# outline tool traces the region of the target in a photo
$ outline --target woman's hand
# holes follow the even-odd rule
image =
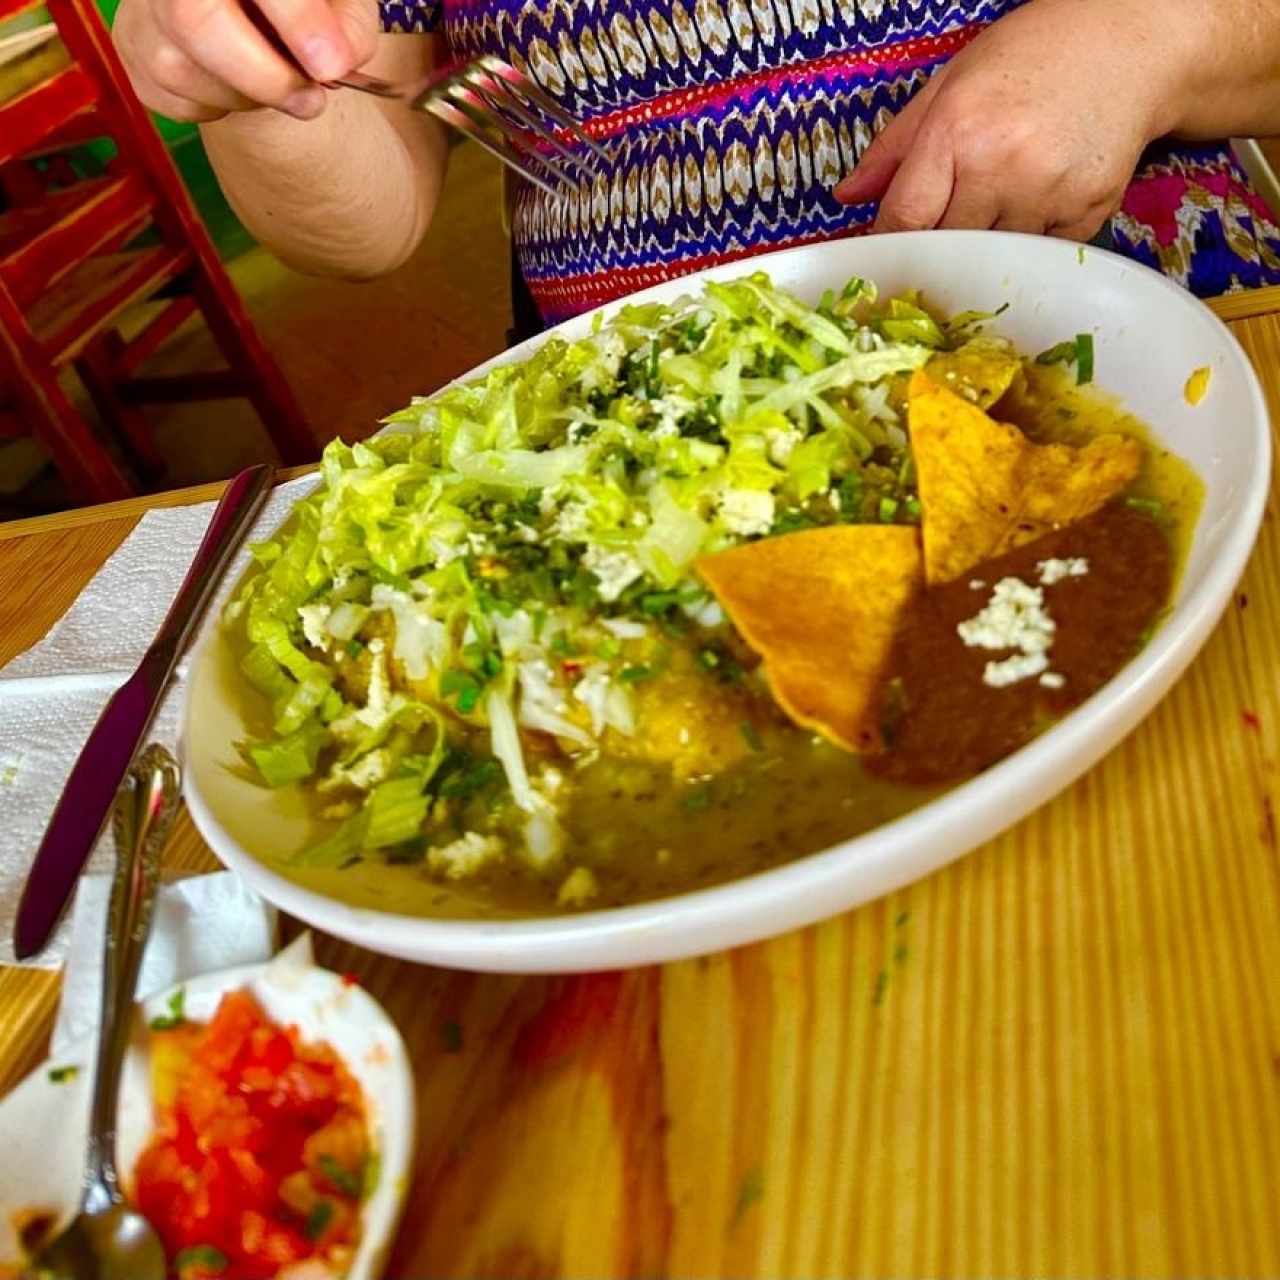
[[[209,122],[231,113],[270,107],[307,121],[324,111],[326,94],[317,82],[337,79],[368,61],[376,49],[378,18],[375,0],[260,0],[252,19],[239,0],[122,0],[112,34],[134,88],[144,105],[175,120]],[[289,49],[307,74],[302,73],[262,34],[265,29]]]
[[[994,228],[1088,240],[1119,206],[1145,146],[1174,125],[1173,108],[1181,73],[1182,44],[1157,34],[1160,6],[1123,0],[1034,0],[991,25],[939,72],[867,149],[854,172],[835,188],[836,198],[847,204],[881,200],[874,231],[944,228]]]

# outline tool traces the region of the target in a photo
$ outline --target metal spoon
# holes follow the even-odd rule
[[[179,805],[179,775],[176,763],[166,749],[153,743],[135,762],[117,796],[113,813],[113,828],[117,854],[106,932],[100,1026],[83,1190],[79,1213],[59,1235],[42,1248],[25,1273],[27,1280],[165,1280],[166,1264],[162,1243],[148,1221],[125,1204],[115,1163],[118,1096],[125,1052],[131,1037],[135,992],[139,969],[149,932],[158,878],[160,852]]]

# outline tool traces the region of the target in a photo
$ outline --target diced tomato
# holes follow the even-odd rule
[[[303,1044],[295,1029],[274,1026],[247,992],[227,994],[209,1025],[193,1036],[190,1026],[161,1034],[173,1038],[157,1056],[167,1075],[155,1135],[135,1169],[138,1206],[158,1229],[172,1259],[186,1249],[227,1258],[224,1280],[268,1280],[286,1265],[352,1247],[358,1229],[360,1184],[369,1153],[367,1122],[359,1087],[329,1046]]]

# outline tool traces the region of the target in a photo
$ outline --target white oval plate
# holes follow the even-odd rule
[[[902,819],[794,863],[716,887],[625,908],[532,920],[470,921],[425,919],[351,907],[296,885],[253,856],[291,852],[306,843],[307,821],[300,795],[258,788],[232,774],[235,741],[246,736],[216,620],[207,621],[188,687],[184,721],[185,795],[198,828],[221,859],[271,902],[312,924],[372,950],[420,962],[494,971],[565,972],[655,963],[747,943],[827,918],[926,875],[1013,824],[1066,787],[1130,732],[1175,682],[1210,634],[1248,560],[1264,509],[1271,466],[1269,422],[1263,393],[1248,359],[1224,325],[1198,300],[1154,272],[1117,255],[1059,240],[1001,233],[930,232],[855,239],[789,250],[660,285],[634,300],[669,300],[696,288],[700,279],[730,279],[758,269],[809,302],[856,274],[875,280],[885,296],[914,286],[947,311],[1009,307],[994,328],[1031,353],[1086,331],[1095,334],[1097,383],[1153,428],[1158,438],[1193,466],[1206,484],[1205,502],[1174,610],[1147,649],[1089,702],[997,766]],[[1203,365],[1213,369],[1207,395],[1197,408],[1183,394],[1189,376]],[[469,378],[532,352],[539,338],[476,369]],[[552,331],[569,339],[587,334],[592,318],[584,315]]]
[[[239,967],[184,981],[186,1016],[195,1021],[209,1021],[224,993],[247,988],[277,1024],[296,1025],[305,1040],[327,1042],[339,1055],[364,1091],[374,1146],[380,1159],[379,1181],[362,1208],[360,1242],[344,1280],[376,1280],[382,1273],[411,1177],[415,1133],[415,1093],[411,1067],[399,1032],[373,997],[326,970],[294,962],[292,948],[270,964]],[[94,1045],[83,1040],[61,1058],[45,1062],[3,1100],[0,1115],[0,1261],[18,1260],[19,1248],[12,1221],[14,1212],[35,1208],[65,1222],[77,1208],[86,1136]],[[125,1064],[118,1117],[119,1165],[127,1192],[137,1159],[154,1131],[147,1027],[151,1019],[166,1014],[174,988],[145,1001]],[[78,1069],[74,1079],[54,1084],[49,1070],[69,1066]]]

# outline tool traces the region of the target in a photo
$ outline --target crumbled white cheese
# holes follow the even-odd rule
[[[469,548],[473,555],[481,555],[488,554],[492,549],[492,543],[484,534],[477,532],[468,532],[466,540]]]
[[[795,448],[804,437],[803,433],[796,427],[770,427],[765,433],[767,454],[770,460],[778,466],[785,466]]]
[[[379,637],[375,637],[368,643],[368,651],[371,656],[368,691],[365,707],[355,713],[357,720],[370,727],[375,727],[381,724],[391,709],[391,692],[384,641]]]
[[[1042,687],[1054,690],[1060,689],[1064,687],[1066,683],[1066,678],[1061,673],[1047,671],[1040,676],[1039,683]]]
[[[744,536],[767,533],[773,524],[775,516],[775,500],[773,494],[767,491],[728,489],[719,497],[719,519],[729,531]]]
[[[583,557],[582,564],[595,575],[598,581],[598,593],[604,602],[613,602],[634,582],[643,575],[643,568],[635,558],[626,551],[610,550],[597,546],[590,546]]]
[[[1048,668],[1048,655],[1056,630],[1056,624],[1044,607],[1043,590],[1014,577],[1006,577],[996,584],[991,599],[978,615],[959,624],[957,630],[965,645],[992,650],[1016,650],[1010,658],[986,663],[983,680],[989,687],[1003,687],[1046,672]]]
[[[554,534],[561,539],[569,541],[582,541],[590,527],[590,523],[588,507],[583,502],[571,501],[562,508],[553,527]]]
[[[582,906],[598,894],[598,882],[593,872],[588,867],[578,866],[570,874],[561,885],[557,897],[558,903],[563,906]]]
[[[625,340],[620,333],[611,330],[603,332],[597,336],[595,345],[610,376],[616,378],[626,354]]]
[[[987,585],[985,581],[980,579],[972,579],[969,584],[970,590],[983,590]]]
[[[1067,578],[1084,576],[1090,571],[1087,559],[1075,557],[1073,558],[1054,558],[1039,562],[1037,568],[1040,584],[1047,586],[1052,586]]]
[[[600,625],[618,639],[626,640],[631,639],[644,639],[649,633],[649,626],[637,620],[624,618],[606,618],[600,620]]]
[[[324,651],[328,648],[329,636],[325,627],[332,610],[329,605],[322,603],[313,604],[300,606],[298,612],[306,642],[316,648]]]
[[[984,670],[983,680],[986,685],[996,688],[1006,687],[1043,673],[1047,673],[1048,659],[1044,651],[1043,652],[1020,653],[1004,660],[988,662]]]
[[[442,538],[433,536],[430,540],[430,545],[437,566],[443,567],[464,554],[464,548],[459,544],[447,541]]]
[[[658,421],[651,434],[654,439],[664,439],[677,437],[680,433],[680,422],[697,407],[693,401],[681,395],[673,393],[650,401],[649,408],[657,415]]]
[[[450,880],[462,879],[474,875],[490,862],[503,854],[503,841],[495,835],[482,835],[476,832],[469,832],[448,844],[428,851],[428,864],[432,871],[443,874]]]
[[[884,424],[893,425],[899,422],[899,415],[889,402],[889,381],[854,388],[854,396],[859,408],[872,420]]]
[[[682,601],[680,608],[684,614],[699,625],[709,629],[722,625],[725,621],[724,611],[717,600],[710,596],[700,596],[693,599]]]

